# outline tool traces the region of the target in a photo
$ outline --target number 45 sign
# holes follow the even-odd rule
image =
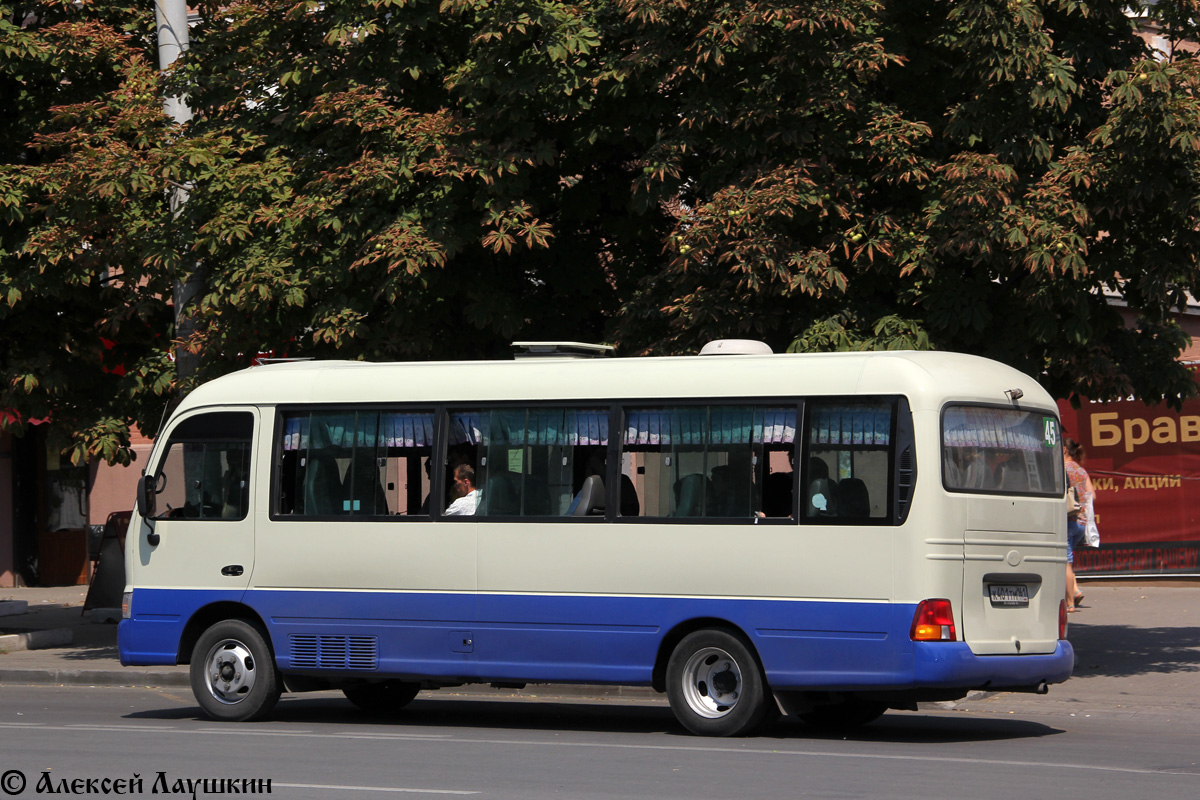
[[[1047,448],[1059,446],[1058,433],[1059,430],[1056,418],[1052,417],[1043,417],[1043,442]]]

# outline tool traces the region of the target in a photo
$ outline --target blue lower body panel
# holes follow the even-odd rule
[[[675,628],[695,620],[722,621],[745,632],[758,653],[772,689],[853,690],[960,689],[1027,686],[1065,680],[1071,673],[1074,652],[1066,641],[1051,655],[975,656],[965,643],[913,643],[908,636],[915,606],[908,604],[688,598],[266,590],[249,590],[237,598],[210,591],[135,590],[132,619],[121,622],[119,640],[122,664],[175,664],[185,625],[193,615],[215,602],[239,601],[261,619],[270,635],[278,666],[284,673],[439,680],[449,682],[532,682],[650,684],[664,638]]]
[[[131,618],[122,620],[118,627],[118,648],[121,665],[172,665],[177,663],[178,649],[186,624],[200,610],[215,603],[240,601],[245,591],[140,589],[134,591]]]

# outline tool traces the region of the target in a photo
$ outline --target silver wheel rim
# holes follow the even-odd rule
[[[682,679],[683,695],[690,709],[700,716],[710,719],[720,718],[732,712],[742,694],[743,684],[741,671],[735,659],[728,652],[716,647],[706,647],[696,652],[688,658],[683,670]]]
[[[232,705],[242,702],[253,689],[256,677],[256,663],[253,655],[245,643],[232,639],[226,639],[219,642],[210,649],[204,661],[205,671],[205,684],[212,697],[223,704]]]

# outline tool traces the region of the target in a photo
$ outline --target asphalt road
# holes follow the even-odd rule
[[[852,737],[826,735],[784,720],[752,739],[718,740],[686,736],[661,702],[540,702],[460,698],[416,700],[401,721],[382,722],[362,716],[337,694],[286,696],[270,723],[220,724],[203,719],[187,690],[0,685],[0,788],[12,791],[22,773],[26,788],[13,796],[34,798],[44,770],[58,789],[78,779],[141,779],[143,794],[179,794],[188,779],[271,779],[271,795],[285,798],[466,797],[538,800],[545,798],[890,798],[1068,799],[1187,798],[1200,796],[1200,716],[1191,711],[1124,717],[1113,709],[1075,714],[1069,705],[981,701],[979,710],[892,712]]]

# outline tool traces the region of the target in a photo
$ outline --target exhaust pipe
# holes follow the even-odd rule
[[[1039,695],[1044,695],[1048,693],[1049,687],[1047,682],[1044,680],[1035,685],[1030,685],[1015,687],[999,687],[997,690],[1010,692],[1031,693]]]

